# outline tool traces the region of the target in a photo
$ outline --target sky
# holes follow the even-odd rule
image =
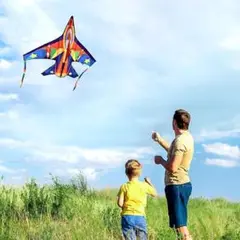
[[[221,197],[233,201],[240,201],[239,183],[240,149],[240,92],[240,2],[236,0],[210,1],[185,0],[181,1],[107,0],[71,1],[51,0],[0,0],[0,174],[4,176],[3,183],[20,186],[33,176],[41,184],[50,182],[50,173],[65,179],[69,179],[80,171],[85,175],[90,185],[95,188],[118,188],[127,180],[124,171],[124,163],[131,158],[136,158],[144,165],[141,180],[146,176],[150,177],[162,198],[164,193],[164,168],[153,164],[154,155],[161,155],[166,158],[166,153],[151,138],[152,131],[156,130],[171,143],[174,137],[171,124],[173,114],[176,109],[183,108],[190,112],[192,119],[190,129],[195,141],[195,151],[190,170],[190,175],[193,186],[192,197],[217,198]],[[47,60],[36,60],[27,62],[27,71],[22,89],[19,85],[23,70],[23,54],[60,36],[72,14],[74,18],[77,37],[97,61],[82,78],[76,90],[72,91],[75,80],[71,78],[58,78],[54,76],[41,76],[42,72],[53,64]],[[84,68],[78,63],[73,63],[74,67],[78,73]]]

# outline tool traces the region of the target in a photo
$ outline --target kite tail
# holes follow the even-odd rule
[[[26,70],[26,61],[24,61],[24,68],[22,78],[20,84],[20,89],[22,87],[25,76]]]
[[[82,76],[89,68],[86,68],[79,76],[76,81],[74,86],[73,91],[76,89],[77,85],[79,80]]]

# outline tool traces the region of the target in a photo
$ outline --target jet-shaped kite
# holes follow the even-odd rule
[[[75,35],[74,19],[72,15],[68,22],[62,35],[56,39],[41,46],[23,55],[24,63],[24,72],[21,81],[20,87],[22,86],[26,71],[26,61],[34,59],[48,59],[55,60],[54,65],[47,69],[42,73],[43,76],[55,74],[57,76],[61,78],[67,76],[74,78],[79,77],[75,83],[73,90],[77,87],[77,83],[80,78],[96,61],[93,57],[88,51],[79,41]],[[71,62],[79,62],[87,66],[87,67],[79,76],[73,67]]]

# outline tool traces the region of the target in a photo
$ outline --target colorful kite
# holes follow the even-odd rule
[[[77,83],[80,78],[96,61],[93,57],[88,51],[79,41],[75,35],[74,19],[72,15],[68,22],[62,35],[58,38],[35,49],[23,55],[24,63],[24,72],[21,81],[20,87],[22,86],[26,71],[26,61],[34,59],[48,59],[55,60],[55,64],[49,68],[45,70],[42,74],[43,76],[50,75],[54,74],[60,78],[68,76],[74,78],[78,77],[75,83],[73,90],[77,87]],[[73,67],[71,62],[79,62],[88,67],[79,75],[77,73]]]

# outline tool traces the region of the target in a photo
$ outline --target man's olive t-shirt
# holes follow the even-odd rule
[[[180,155],[182,156],[182,161],[179,166],[176,172],[170,172],[166,170],[165,173],[165,185],[182,184],[189,182],[190,182],[189,173],[188,173],[193,156],[194,150],[194,141],[192,135],[187,131],[181,134],[176,136],[176,137],[173,141],[168,152],[168,160],[170,160],[173,156]]]

